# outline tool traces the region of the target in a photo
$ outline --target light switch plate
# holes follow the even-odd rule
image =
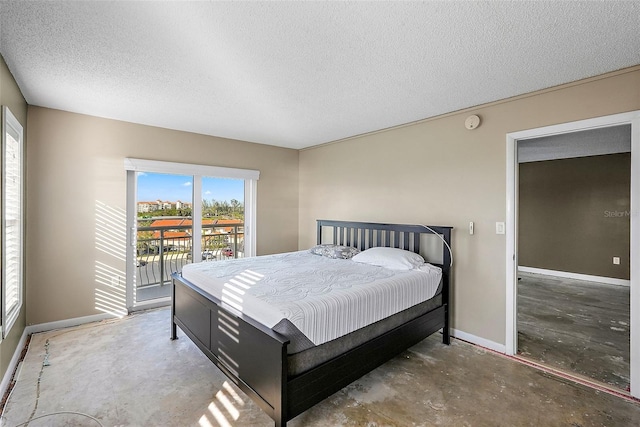
[[[505,234],[505,223],[503,222],[496,222],[496,234]]]

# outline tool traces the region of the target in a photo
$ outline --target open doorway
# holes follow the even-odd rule
[[[640,111],[636,111],[597,118],[511,133],[506,135],[507,149],[507,168],[506,259],[506,326],[505,349],[507,354],[518,356],[518,267],[520,263],[520,242],[518,234],[519,224],[519,182],[520,164],[518,160],[518,148],[520,143],[532,139],[621,126],[629,126],[631,143],[630,201],[629,218],[630,222],[629,241],[630,250],[629,265],[629,292],[630,296],[629,335],[630,344],[629,367],[629,394],[634,397],[640,397],[640,346],[632,344],[640,341],[640,289],[637,285],[640,278],[640,260],[637,255],[640,251],[640,225],[637,214],[640,197]],[[606,260],[613,265],[613,255]],[[584,233],[589,233],[588,229],[578,227]],[[615,207],[609,215],[617,215]],[[571,377],[572,372],[563,371]],[[580,376],[574,376],[578,382]],[[607,214],[601,212],[602,217]],[[557,299],[558,294],[553,294]],[[546,297],[548,301],[552,297]]]
[[[630,229],[631,125],[627,124],[529,139],[518,142],[518,221],[517,354],[529,360],[625,391],[629,390],[630,329]]]

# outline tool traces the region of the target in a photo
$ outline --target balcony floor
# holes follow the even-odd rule
[[[171,292],[171,286],[169,281],[165,285],[156,285],[144,287],[136,289],[136,298],[137,302],[141,302],[150,301],[155,299],[169,297]]]

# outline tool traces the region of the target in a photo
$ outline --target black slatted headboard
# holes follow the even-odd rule
[[[355,247],[362,250],[378,246],[399,248],[417,253],[421,253],[421,234],[438,234],[448,245],[442,245],[442,267],[448,271],[451,263],[451,235],[452,227],[446,226],[434,226],[416,225],[373,223],[331,220],[317,220],[317,244],[323,243],[323,236],[327,237],[327,231],[332,238],[331,243]]]

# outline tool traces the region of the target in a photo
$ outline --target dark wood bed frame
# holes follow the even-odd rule
[[[450,253],[446,246],[442,244],[442,305],[308,371],[294,377],[288,377],[287,338],[244,315],[230,312],[223,307],[220,301],[202,292],[199,288],[175,273],[172,282],[171,339],[177,339],[177,325],[223,373],[266,412],[275,422],[276,427],[285,426],[288,421],[425,338],[439,330],[443,329],[443,342],[449,345],[449,309]],[[332,235],[334,243],[356,247],[362,250],[376,246],[396,247],[420,253],[420,234],[439,234],[451,246],[451,227],[389,224],[317,220],[318,244],[322,243],[322,235]],[[332,227],[329,234],[324,227]]]

